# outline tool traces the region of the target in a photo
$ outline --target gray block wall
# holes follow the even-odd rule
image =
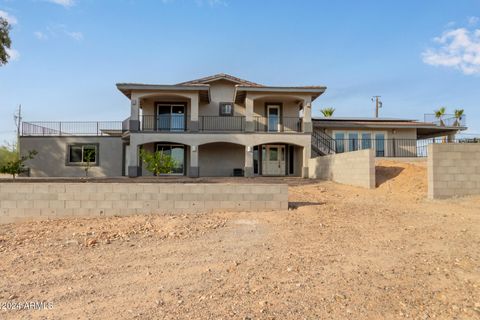
[[[428,198],[435,199],[448,198],[458,196],[476,195],[480,194],[480,144],[454,143],[443,143],[439,144],[432,144],[428,146],[428,158],[427,162],[428,182]]]
[[[30,183],[26,183],[0,183],[0,223],[7,223],[20,220],[68,217],[86,217],[91,216],[145,214],[161,213],[225,211],[255,211],[288,210],[288,186],[276,184],[218,184],[136,183]]]

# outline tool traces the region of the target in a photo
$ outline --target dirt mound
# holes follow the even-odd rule
[[[385,160],[379,160],[376,165],[376,185],[379,190],[393,193],[400,195],[425,196],[427,192],[427,172],[425,163],[421,162],[417,163],[413,162],[409,163]]]

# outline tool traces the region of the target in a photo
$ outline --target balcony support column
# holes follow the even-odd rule
[[[247,93],[245,100],[245,127],[245,131],[248,132],[253,132],[255,128],[254,127],[254,121],[253,117],[254,111],[253,113],[254,107],[254,101],[252,97],[252,96]]]
[[[303,147],[303,154],[302,173],[302,178],[309,178],[309,160],[311,156],[311,146],[309,145]]]
[[[190,116],[189,131],[196,132],[200,131],[199,130],[199,95],[200,94],[196,93],[191,95],[190,100]]]
[[[312,118],[311,116],[312,114],[311,97],[307,97],[304,99],[303,106],[303,112],[302,131],[305,133],[311,133],[313,129],[312,122]]]
[[[139,131],[140,127],[139,114],[140,103],[141,99],[137,97],[138,96],[132,93],[131,98],[131,113],[129,123],[129,130],[130,132],[134,132]]]
[[[198,162],[199,154],[198,156],[199,151],[198,150],[198,146],[194,145],[196,146],[191,146],[189,147],[190,153],[190,162],[188,176],[194,178],[200,177],[199,176],[199,169]]]
[[[246,146],[245,149],[245,159],[244,176],[247,177],[252,177],[254,176],[253,159],[253,147],[249,146]]]
[[[128,147],[128,171],[127,173],[129,177],[137,177],[142,175],[142,172],[141,167],[139,164],[139,146],[132,141]]]

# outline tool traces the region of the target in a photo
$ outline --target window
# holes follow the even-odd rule
[[[77,144],[73,145],[68,145],[68,164],[75,165],[81,165],[90,162],[90,165],[98,165],[98,145],[94,144]]]
[[[370,149],[372,146],[371,137],[371,133],[362,133],[362,149]]]
[[[185,170],[185,147],[182,145],[159,144],[158,144],[156,146],[156,150],[162,152],[167,155],[171,156],[175,163],[175,165],[173,169],[171,174],[176,175],[183,175]]]
[[[345,138],[344,133],[335,133],[335,137],[336,147],[335,149],[336,153],[343,153],[345,150],[344,144],[344,140]]]
[[[222,102],[219,104],[220,108],[220,116],[233,116],[233,103],[227,102]]]

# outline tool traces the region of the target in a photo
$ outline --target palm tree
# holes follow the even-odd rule
[[[445,126],[445,125],[442,118],[445,115],[446,109],[445,107],[440,107],[439,109],[434,111],[435,115],[435,116],[439,121],[440,126]]]
[[[335,111],[335,109],[330,107],[325,107],[327,108],[324,108],[320,110],[324,117],[329,118],[327,117],[332,117]]]
[[[455,109],[454,112],[455,119],[454,126],[459,126],[461,125],[461,121],[464,113],[464,109]]]

